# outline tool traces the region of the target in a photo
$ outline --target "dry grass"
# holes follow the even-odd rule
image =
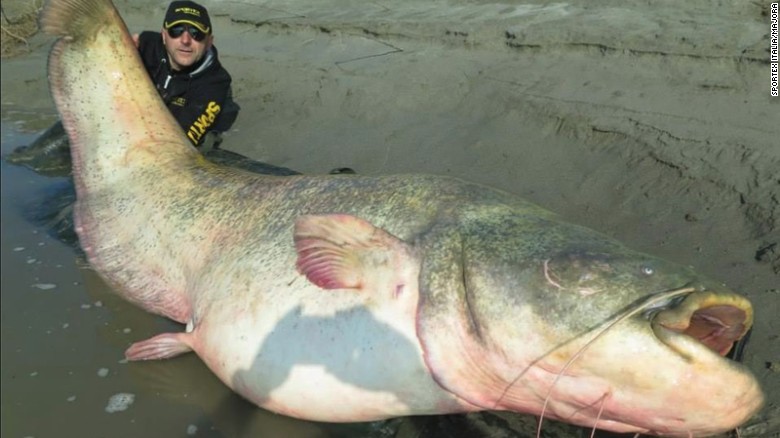
[[[6,15],[5,9],[0,6],[2,14],[2,35],[0,41],[0,56],[3,58],[10,57],[29,52],[29,46],[28,39],[38,32],[38,15],[41,9],[43,0],[34,0],[29,6],[29,11],[23,13],[15,17],[10,17]]]

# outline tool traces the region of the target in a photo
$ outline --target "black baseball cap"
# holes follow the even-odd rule
[[[211,25],[209,16],[206,8],[192,1],[186,0],[178,0],[170,3],[169,7],[165,15],[164,26],[166,30],[178,24],[188,24],[207,34],[211,34]]]

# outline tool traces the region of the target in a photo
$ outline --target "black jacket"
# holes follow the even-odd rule
[[[140,34],[138,49],[144,65],[161,97],[192,143],[197,146],[203,141],[206,133],[213,130],[223,132],[230,128],[237,116],[240,107],[232,101],[231,85],[232,78],[219,62],[217,50],[213,45],[200,61],[189,68],[181,71],[171,71],[167,53],[160,32],[145,31]]]

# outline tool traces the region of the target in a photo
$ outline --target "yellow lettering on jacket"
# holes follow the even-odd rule
[[[206,132],[208,128],[213,124],[222,108],[216,102],[211,101],[207,106],[203,114],[198,117],[189,128],[187,134],[188,138],[195,144],[197,144],[201,138]]]

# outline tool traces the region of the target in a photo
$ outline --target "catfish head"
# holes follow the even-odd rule
[[[530,413],[587,427],[664,436],[706,436],[733,429],[753,415],[763,404],[763,396],[755,377],[745,367],[724,357],[752,325],[752,305],[743,297],[694,273],[691,269],[627,249],[623,245],[595,231],[559,221],[552,216],[500,206],[467,209],[437,224],[418,240],[421,261],[418,333],[431,374],[441,386],[480,408]]]

